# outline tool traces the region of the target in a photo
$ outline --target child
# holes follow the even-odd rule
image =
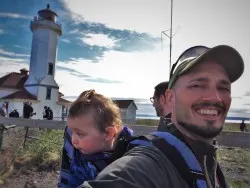
[[[89,90],[83,92],[71,106],[69,110],[67,121],[68,126],[65,131],[64,141],[64,145],[61,164],[61,168],[58,187],[77,187],[85,181],[94,179],[99,172],[110,163],[110,158],[117,139],[124,137],[129,136],[133,133],[126,127],[122,127],[122,123],[120,114],[120,110],[112,100],[107,98],[102,95],[97,93],[93,90]]]

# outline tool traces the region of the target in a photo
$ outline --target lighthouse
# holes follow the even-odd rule
[[[51,10],[49,3],[46,8],[38,11],[38,17],[34,17],[34,19],[30,24],[30,28],[33,34],[30,61],[29,75],[24,85],[25,89],[30,93],[37,97],[39,101],[53,100],[57,101],[58,97],[58,93],[59,87],[55,80],[55,67],[57,59],[57,55],[58,37],[62,35],[62,30],[61,25],[56,22],[57,18],[57,14]]]
[[[62,33],[61,25],[57,23],[57,14],[51,10],[49,3],[46,8],[38,11],[38,16],[34,17],[30,24],[30,28],[32,32],[32,43],[29,70],[25,69],[21,69],[20,72],[12,72],[0,78],[0,104],[3,100],[8,106],[8,114],[15,108],[19,113],[21,117],[23,114],[25,102],[31,102],[32,104],[34,115],[30,118],[35,119],[43,119],[45,106],[50,108],[53,112],[53,120],[61,120],[67,117],[67,112],[72,102],[63,99],[63,94],[59,91],[59,87],[54,78],[56,72],[55,67],[57,59],[57,52],[58,40]]]

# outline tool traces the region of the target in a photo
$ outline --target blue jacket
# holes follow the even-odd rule
[[[108,152],[104,152],[88,155],[81,153],[78,149],[74,148],[71,142],[71,139],[72,133],[70,129],[66,127],[64,135],[64,144],[62,154],[60,174],[59,178],[58,187],[61,188],[72,188],[77,187],[87,180],[93,180],[101,170],[107,166],[110,162],[110,158],[112,153]],[[124,126],[122,131],[119,136],[120,137],[124,137],[128,135],[130,136],[134,133],[133,132],[132,130],[125,126]]]

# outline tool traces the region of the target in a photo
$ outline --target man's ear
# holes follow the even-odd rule
[[[174,101],[174,93],[172,89],[167,89],[165,92],[165,96],[167,104],[171,107],[173,107]]]
[[[161,94],[159,98],[159,101],[161,105],[167,104],[165,103],[167,102],[166,99],[165,95]]]
[[[115,137],[117,132],[115,127],[111,126],[109,126],[105,128],[105,140],[107,141],[111,140]]]

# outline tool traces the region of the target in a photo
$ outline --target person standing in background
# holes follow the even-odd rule
[[[154,109],[155,108],[157,116],[160,117],[159,125],[158,126],[157,131],[163,131],[167,129],[167,126],[170,122],[171,124],[171,110],[168,105],[166,100],[165,93],[168,88],[168,82],[166,81],[167,82],[162,82],[156,85],[154,89],[155,89],[153,97],[150,98],[150,100],[153,104]]]

